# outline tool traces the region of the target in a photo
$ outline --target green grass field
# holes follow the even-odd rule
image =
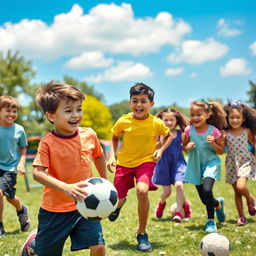
[[[199,248],[199,244],[201,240],[206,234],[204,231],[204,226],[206,219],[206,210],[199,200],[195,187],[189,184],[185,184],[185,191],[186,197],[192,202],[193,217],[187,221],[182,223],[175,223],[171,221],[171,216],[169,212],[169,207],[175,200],[175,191],[170,198],[163,219],[157,221],[154,217],[154,210],[158,200],[161,190],[150,192],[150,199],[151,205],[148,223],[148,234],[154,250],[146,254],[152,256],[160,255],[160,252],[166,252],[166,256],[189,256],[200,255]],[[232,250],[230,255],[235,256],[256,256],[256,217],[250,217],[245,207],[245,212],[249,222],[246,226],[238,227],[234,224],[237,219],[237,215],[233,198],[233,192],[232,187],[224,182],[224,173],[221,182],[216,182],[214,189],[214,197],[221,196],[225,198],[226,217],[226,222],[218,226],[218,232],[225,235],[231,241]],[[135,250],[136,246],[136,239],[135,235],[137,226],[137,201],[134,190],[131,190],[128,195],[128,199],[121,212],[119,219],[115,222],[111,223],[107,220],[102,221],[103,228],[107,251],[107,256],[132,256],[144,254]],[[20,233],[18,220],[14,209],[5,200],[4,219],[4,224],[7,235],[0,239],[0,256],[17,256],[20,248],[29,233]],[[23,203],[29,206],[31,221],[32,219],[32,229],[37,228],[37,214],[40,203],[41,192],[41,188],[33,188],[30,192],[26,192],[25,183],[23,177],[19,177],[17,187],[17,196],[21,199]],[[68,239],[65,246],[63,255],[67,256],[70,255],[85,256],[89,255],[89,250],[70,253],[69,248],[70,243]],[[248,185],[250,192],[256,196],[256,183],[249,180]],[[113,176],[108,176],[112,180]]]

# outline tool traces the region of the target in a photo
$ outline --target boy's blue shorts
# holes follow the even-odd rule
[[[12,199],[15,197],[16,191],[15,187],[17,180],[17,175],[15,172],[9,171],[5,171],[0,169],[0,188],[3,192],[4,195],[11,199]]]
[[[71,251],[74,251],[83,249],[87,249],[91,246],[99,245],[103,245],[105,244],[102,231],[101,223],[98,221],[94,221],[86,219],[80,215],[78,211],[55,213],[57,212],[50,212],[40,208],[38,216],[39,225],[35,241],[35,247],[36,255],[41,256],[61,256],[66,239],[70,236],[71,242]]]

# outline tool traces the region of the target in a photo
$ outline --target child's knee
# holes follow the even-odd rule
[[[3,191],[0,189],[0,197],[3,197],[4,195]]]
[[[176,190],[180,191],[183,190],[183,183],[181,182],[176,182],[175,184]]]
[[[90,246],[91,254],[89,255],[94,256],[105,256],[105,245],[96,245],[91,247]]]

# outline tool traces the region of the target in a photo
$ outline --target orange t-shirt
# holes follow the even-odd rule
[[[103,153],[100,143],[95,132],[90,128],[80,128],[74,135],[67,137],[62,137],[52,133],[48,133],[45,137],[41,139],[39,146],[38,151],[33,163],[33,167],[39,166],[48,168],[49,175],[68,184],[75,183],[88,178],[92,177],[92,173],[91,162],[92,158],[100,157]],[[44,186],[41,204],[42,208],[48,211],[55,212],[67,212],[76,210],[75,201],[60,191]]]

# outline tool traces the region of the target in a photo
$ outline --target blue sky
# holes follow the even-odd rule
[[[58,1],[11,0],[0,2],[0,51],[6,53],[8,49],[17,50],[27,59],[33,61],[33,66],[36,72],[35,82],[43,83],[53,79],[60,80],[66,75],[86,82],[104,95],[105,103],[108,105],[128,99],[129,88],[136,82],[143,82],[154,88],[156,106],[176,104],[186,107],[194,100],[198,98],[222,98],[225,103],[227,98],[244,101],[248,100],[249,80],[256,82],[256,6],[255,0],[233,1],[228,0],[202,1],[197,0],[147,1],[138,0],[128,1],[78,1],[66,0]]]

